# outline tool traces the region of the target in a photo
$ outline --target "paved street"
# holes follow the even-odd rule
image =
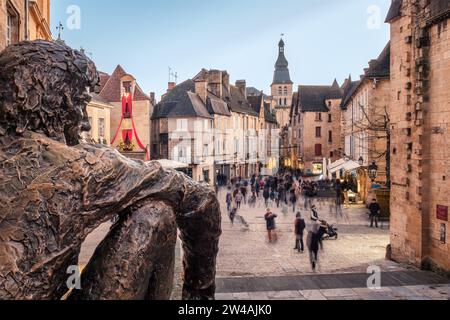
[[[336,214],[336,209],[330,201],[320,199],[315,201],[321,217],[339,228],[339,239],[324,241],[324,250],[320,252],[320,263],[318,273],[313,273],[310,267],[308,253],[301,254],[293,250],[294,244],[293,224],[295,217],[291,207],[285,214],[272,203],[268,205],[277,214],[278,242],[271,245],[267,239],[264,216],[266,210],[262,199],[254,208],[243,205],[233,226],[226,213],[225,192],[221,191],[219,195],[222,207],[223,221],[223,233],[220,244],[217,269],[217,299],[229,300],[252,299],[258,300],[285,299],[306,300],[361,299],[365,300],[384,299],[450,299],[449,281],[434,274],[420,271],[385,260],[386,247],[389,243],[389,226],[386,222],[378,229],[370,229],[365,207],[357,206],[343,209],[341,214]],[[95,249],[96,244],[102,239],[109,229],[110,224],[105,224],[95,231],[88,239],[83,248],[80,264],[85,265]],[[371,290],[367,288],[367,270],[368,266],[378,266],[382,272],[382,290]],[[178,244],[175,285],[173,299],[180,299],[181,294],[182,275],[180,253],[180,248]],[[300,210],[308,222],[309,210],[305,210],[302,201]]]

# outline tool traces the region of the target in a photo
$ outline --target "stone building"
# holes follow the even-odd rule
[[[133,76],[127,73],[119,64],[111,75],[100,72],[101,86],[99,97],[108,102],[112,107],[111,111],[110,123],[111,137],[110,144],[129,157],[144,160],[149,160],[150,156],[150,118],[153,111],[152,98],[144,93]]]
[[[270,176],[278,173],[280,156],[279,151],[279,125],[275,116],[271,110],[271,105],[262,91],[259,96],[248,96],[247,99],[252,107],[259,115],[259,119],[257,127],[258,145],[258,152],[257,157],[260,168],[259,173]]]
[[[301,170],[307,175],[325,175],[324,162],[333,162],[339,159],[341,144],[341,106],[343,92],[336,79],[331,86],[299,86],[298,91],[294,94],[289,129],[289,135],[290,139],[289,144],[290,155],[289,166],[295,169]]]
[[[259,153],[260,141],[260,132],[267,127],[266,122],[273,124],[276,119],[268,117],[261,120],[260,115],[270,113],[268,104],[264,104],[264,112],[253,108],[246,96],[246,82],[242,80],[237,81],[235,85],[230,85],[230,77],[226,71],[212,70],[203,70],[193,78],[178,85],[168,92],[162,101],[156,105],[152,118],[152,129],[151,136],[152,150],[151,154],[153,159],[167,159],[189,164],[188,174],[196,180],[215,183],[218,175],[223,175],[228,178],[239,177],[248,177],[252,174],[259,173],[264,163],[268,163],[267,156],[271,154],[267,150],[264,154]]]
[[[110,145],[111,140],[110,121],[111,115],[111,111],[114,107],[109,102],[97,94],[93,93],[92,96],[92,100],[87,106],[87,111],[91,128],[91,130],[82,134],[83,139],[87,142],[93,143],[97,143],[106,145]]]
[[[21,41],[38,39],[51,40],[50,21],[50,0],[0,0],[0,52],[8,45],[17,43]]]
[[[391,246],[393,259],[428,268],[450,271],[450,255],[448,209],[450,205],[448,194],[450,193],[450,156],[448,144],[450,140],[450,28],[449,24],[450,4],[449,0],[394,0],[392,4],[386,20],[391,25],[391,94],[392,106],[390,114],[392,136],[391,163],[397,169],[392,171],[391,208]]]
[[[344,151],[346,158],[363,166],[353,168],[353,170],[343,173],[355,177],[357,192],[361,201],[366,202],[372,187],[372,182],[368,175],[367,169],[374,161],[379,169],[376,182],[383,185],[387,183],[387,175],[388,141],[390,94],[390,44],[389,42],[378,58],[369,62],[369,66],[365,71],[360,81],[352,81],[350,76],[343,85],[344,95],[341,107],[343,111],[343,120],[342,133],[344,137]]]

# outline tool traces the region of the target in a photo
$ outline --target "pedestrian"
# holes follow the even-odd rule
[[[233,198],[237,198],[236,197],[239,192],[239,188],[235,188],[234,192],[233,193]]]
[[[379,219],[381,208],[376,199],[373,199],[372,202],[369,207],[371,224],[369,228],[373,228],[375,223],[376,228],[378,228]]]
[[[320,226],[318,222],[315,222],[313,225],[312,230],[308,232],[307,241],[307,245],[310,256],[310,261],[312,268],[313,272],[315,272],[318,264],[319,258],[318,251],[319,253],[319,245],[320,247],[319,240],[319,234]]]
[[[230,220],[233,226],[234,222],[237,212],[237,208],[235,207],[233,207],[229,214]]]
[[[226,196],[227,211],[229,212],[231,210],[232,200],[232,196],[231,192],[228,192]]]
[[[300,212],[298,212],[296,216],[295,225],[295,231],[296,241],[294,250],[298,250],[298,252],[303,253],[304,251],[304,232],[306,228],[306,224]]]
[[[317,209],[318,208],[314,205],[312,205],[311,210],[311,219],[313,222],[317,222],[319,219],[319,215]]]
[[[257,202],[256,194],[252,194],[249,200],[249,205],[251,208],[255,208],[256,206],[256,200]]]
[[[295,214],[296,209],[297,197],[294,190],[291,190],[290,200],[293,207],[293,211]]]
[[[265,205],[267,208],[269,200],[270,196],[270,192],[269,188],[265,188],[263,194],[263,196],[265,201]]]
[[[277,207],[278,209],[280,204],[280,199],[279,194],[277,190],[278,189],[274,189],[273,194],[274,192],[274,197]]]
[[[273,203],[274,202],[276,198],[275,189],[272,188],[270,194],[270,199]]]
[[[243,200],[243,196],[241,192],[239,191],[236,196],[235,199],[237,209],[240,209],[241,208],[241,204]]]
[[[242,186],[240,192],[241,190],[241,192],[243,199],[245,205],[247,202],[247,186]]]
[[[272,212],[270,208],[268,208],[265,215],[266,225],[268,233],[269,242],[272,243],[272,242],[277,240],[277,237],[275,232],[276,228],[276,224],[275,220],[277,217],[277,215]]]

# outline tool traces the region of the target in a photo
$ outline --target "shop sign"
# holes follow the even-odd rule
[[[448,206],[437,205],[437,219],[443,221],[448,221]]]

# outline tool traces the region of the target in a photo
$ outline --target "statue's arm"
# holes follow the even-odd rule
[[[96,171],[95,176],[91,177],[87,186],[86,196],[87,206],[102,216],[107,212],[113,211],[124,212],[129,208],[149,200],[163,201],[173,208],[181,235],[181,239],[183,244],[185,279],[183,294],[183,299],[213,299],[215,290],[215,277],[219,238],[221,234],[221,217],[220,206],[213,189],[207,185],[194,182],[184,174],[175,171],[162,169],[160,165],[154,162],[146,163],[131,161],[117,155],[105,154],[102,160],[102,164],[108,164],[100,174]]]
[[[187,179],[184,186],[185,196],[181,204],[181,208],[177,213],[177,221],[181,234],[181,238],[183,245],[184,258],[183,263],[185,274],[183,293],[183,299],[187,300],[206,299],[213,299],[215,292],[216,260],[218,251],[219,238],[221,234],[221,219],[220,206],[213,190],[206,185],[197,184]]]

